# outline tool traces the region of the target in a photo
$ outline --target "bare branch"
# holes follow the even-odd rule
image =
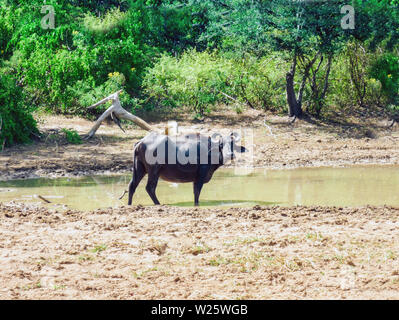
[[[119,98],[119,94],[123,91],[121,90],[116,92],[96,103],[89,107],[89,109],[94,108],[108,101],[113,101],[112,105],[100,116],[88,134],[87,133],[86,139],[92,138],[101,124],[107,117],[111,115],[114,121],[115,121],[114,117],[118,119],[124,119],[129,120],[133,122],[143,129],[148,131],[152,131],[153,129],[149,124],[142,119],[134,115],[122,108]]]
[[[119,99],[119,94],[124,90],[120,90],[112,94],[98,102],[87,108],[88,109],[92,109],[110,100],[113,100],[117,98]]]

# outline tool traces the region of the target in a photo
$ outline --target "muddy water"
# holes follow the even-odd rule
[[[205,185],[201,194],[200,203],[204,206],[251,206],[256,204],[301,205],[334,205],[338,206],[385,205],[399,206],[399,166],[367,166],[365,167],[333,168],[307,168],[288,170],[276,170],[256,169],[250,173],[245,170],[223,169],[218,170],[209,184]],[[130,175],[122,176],[103,177],[99,176],[78,178],[42,179],[17,180],[4,182],[0,182],[0,201],[44,202],[39,196],[44,198],[51,202],[45,205],[87,210],[105,207],[125,205],[127,201],[127,195],[121,200],[117,200],[129,183]],[[182,206],[193,206],[192,184],[173,184],[168,182],[160,181],[157,190],[158,199],[163,204]],[[145,190],[146,177],[144,178],[137,190],[133,200],[134,204],[151,205],[151,201]]]

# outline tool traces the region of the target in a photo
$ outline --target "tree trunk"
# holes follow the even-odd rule
[[[328,58],[327,67],[326,73],[324,81],[324,86],[323,91],[321,97],[321,99],[324,99],[327,93],[328,88],[329,84],[329,75],[331,70],[332,58],[333,57],[332,54],[329,54]]]
[[[308,78],[310,73],[310,69],[312,68],[318,57],[319,53],[317,53],[313,59],[309,61],[309,63],[305,65],[305,67],[301,85],[299,89],[297,100],[298,103],[302,105],[302,103],[303,93],[305,88],[306,82]]]
[[[302,116],[302,110],[301,101],[298,101],[296,97],[294,85],[294,78],[296,70],[297,58],[297,54],[295,53],[291,67],[290,71],[286,73],[286,91],[287,101],[289,108],[289,115],[290,117],[295,116],[299,118]]]

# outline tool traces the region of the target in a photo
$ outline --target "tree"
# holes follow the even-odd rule
[[[265,54],[269,51],[280,51],[291,64],[286,74],[286,93],[290,116],[302,117],[304,92],[306,85],[310,86],[311,94],[308,98],[313,105],[312,111],[319,114],[329,87],[329,76],[334,57],[347,43],[350,38],[355,37],[364,41],[369,40],[374,47],[385,40],[389,46],[393,47],[399,37],[397,24],[398,20],[398,10],[392,10],[392,6],[397,6],[397,0],[379,0],[365,1],[359,0],[353,1],[355,12],[356,29],[343,29],[340,22],[344,16],[341,12],[341,8],[349,3],[345,0],[332,0],[328,1],[318,0],[297,1],[293,0],[234,0],[227,2],[220,0],[206,0],[209,23],[203,39],[208,39],[210,46],[230,48],[234,50],[236,46],[243,50],[247,50],[259,55]],[[323,75],[319,75],[323,68]]]
[[[286,74],[286,93],[290,116],[301,117],[303,95],[306,83],[310,82],[312,90],[319,100],[323,100],[328,88],[329,71],[334,53],[341,48],[344,42],[345,34],[341,27],[340,21],[341,17],[340,8],[344,5],[344,1],[340,0],[328,1],[310,1],[276,0],[264,1],[234,0],[225,5],[229,8],[229,15],[214,14],[210,17],[216,17],[208,29],[211,39],[225,38],[221,32],[227,31],[225,37],[231,38],[231,42],[240,43],[241,48],[246,48],[260,55],[271,50],[282,52],[287,60],[291,62]],[[327,69],[321,90],[317,83],[317,73],[324,61]],[[224,22],[224,26],[228,26],[228,30],[221,28],[220,25],[223,20],[230,20]],[[218,5],[212,5],[212,9],[218,9]],[[299,87],[295,82],[299,79]]]

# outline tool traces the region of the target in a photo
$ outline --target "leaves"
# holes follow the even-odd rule
[[[31,137],[39,133],[36,126],[36,122],[31,115],[31,110],[25,105],[22,90],[15,85],[15,79],[8,75],[0,75],[0,124],[1,122],[0,131],[0,150],[2,150],[4,146],[10,146],[16,143],[24,143],[29,142]]]

